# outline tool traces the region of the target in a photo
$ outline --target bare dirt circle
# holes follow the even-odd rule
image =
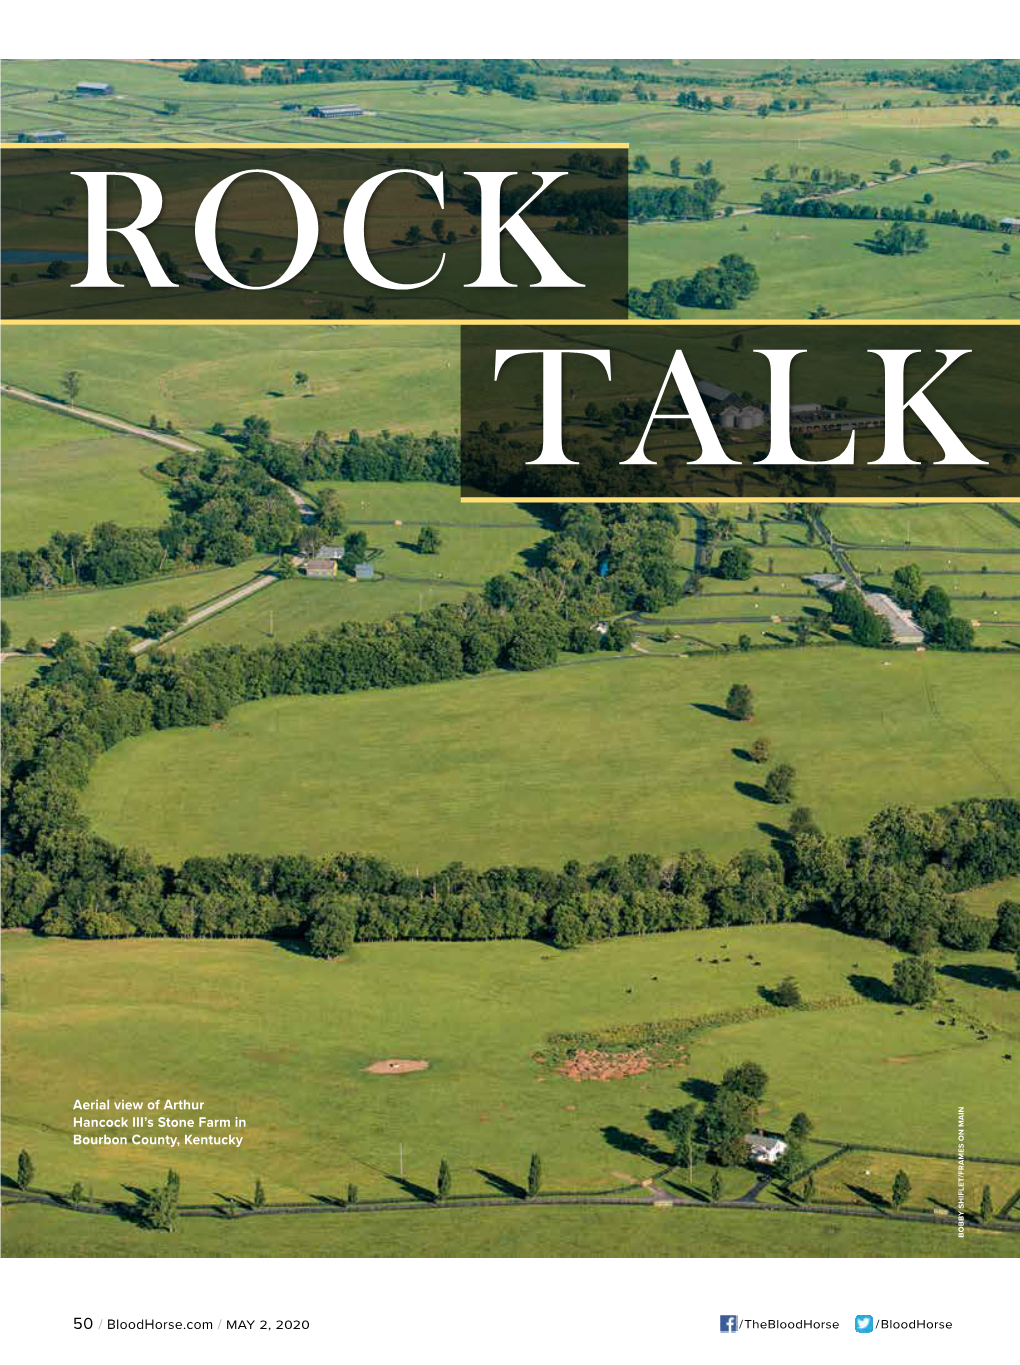
[[[363,1069],[367,1072],[375,1074],[399,1074],[422,1071],[428,1069],[430,1062],[423,1060],[397,1059],[384,1059],[371,1064]]]

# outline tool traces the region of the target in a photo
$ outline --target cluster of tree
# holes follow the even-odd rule
[[[891,629],[887,620],[868,606],[859,590],[851,583],[832,596],[832,619],[834,623],[849,626],[851,639],[857,644],[866,647],[882,647],[892,643]]]
[[[523,98],[535,98],[536,92],[533,81],[521,79],[533,67],[527,61],[507,59],[450,60],[446,59],[311,59],[271,61],[247,65],[241,61],[201,59],[186,69],[181,78],[187,82],[238,85],[260,84],[265,85],[328,84],[377,80],[397,80],[423,82],[437,79],[454,81],[461,87],[473,86],[485,92],[496,90]]]
[[[888,221],[899,223],[930,222],[937,225],[947,225],[982,231],[998,230],[997,220],[977,212],[961,212],[956,209],[930,210],[926,207],[878,205],[867,203],[856,203],[846,199],[800,198],[797,189],[789,188],[776,195],[766,192],[761,196],[761,209],[766,214],[798,217]]]
[[[709,173],[690,185],[678,186],[635,186],[630,190],[628,208],[630,220],[638,224],[656,220],[676,221],[709,219],[715,216],[717,201],[725,186]]]
[[[924,228],[911,229],[905,222],[898,222],[886,229],[878,228],[870,239],[870,246],[880,254],[900,256],[919,253],[929,247],[929,238]]]
[[[719,1167],[742,1166],[750,1160],[749,1137],[759,1131],[760,1111],[770,1079],[758,1062],[748,1060],[726,1070],[710,1099],[701,1106],[693,1102],[673,1110],[666,1118],[665,1131],[673,1146],[673,1161],[679,1167],[687,1166],[691,1181],[695,1162],[706,1158]],[[814,1126],[807,1113],[800,1112],[793,1117],[785,1135],[786,1149],[774,1168],[778,1178],[785,1182],[793,1181],[809,1165],[806,1144]],[[713,1201],[718,1200],[723,1187],[717,1171],[713,1177],[711,1191]]]
[[[275,440],[265,419],[249,416],[243,424],[240,438],[244,451],[271,476],[293,487],[299,487],[306,481],[327,479],[357,481],[428,482],[455,485],[460,482],[460,459],[459,438],[434,432],[425,437],[384,431],[376,435],[363,435],[354,428],[345,442],[336,441],[320,430],[305,444]]]
[[[34,589],[45,589],[86,584],[101,586],[129,583],[192,565],[235,564],[258,552],[276,553],[293,542],[301,517],[286,490],[254,462],[219,452],[168,455],[158,468],[171,479],[169,519],[157,528],[122,527],[112,522],[102,522],[86,534],[57,532],[36,551],[4,551],[0,559],[0,581],[4,595],[16,596]]]
[[[973,648],[976,632],[970,620],[953,615],[952,601],[944,589],[935,583],[925,588],[920,567],[912,563],[897,568],[893,573],[892,589],[896,602],[913,613],[918,625],[924,630],[927,642],[950,650],[967,650]]]
[[[671,318],[679,316],[682,307],[706,309],[731,309],[759,289],[759,277],[755,266],[736,253],[723,256],[717,265],[699,269],[692,278],[680,277],[657,280],[646,292],[634,286],[628,290],[628,306],[636,315],[653,318]]]
[[[865,82],[886,85],[892,80],[907,86],[927,87],[938,91],[952,93],[975,92],[987,95],[1017,90],[1020,86],[1020,62],[996,59],[962,62],[938,68],[912,67],[897,69],[876,69],[864,73]]]

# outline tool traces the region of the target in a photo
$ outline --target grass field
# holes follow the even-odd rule
[[[99,641],[113,629],[123,628],[145,633],[140,629],[149,610],[178,604],[190,609],[205,603],[246,582],[270,564],[269,557],[258,557],[230,567],[199,571],[112,588],[38,592],[4,600],[3,613],[11,628],[14,647],[20,647],[32,636],[42,643],[53,640],[65,629],[84,641]]]
[[[344,438],[353,426],[363,431],[454,431],[459,423],[457,335],[453,329],[417,326],[400,329],[333,325],[242,327],[168,325],[157,327],[9,327],[4,330],[3,378],[8,382],[55,396],[64,370],[74,368],[81,373],[81,404],[145,426],[154,410],[160,421],[172,420],[184,436],[214,446],[206,429],[217,420],[234,430],[250,412],[267,418],[280,438],[307,440],[319,429]],[[300,390],[292,377],[298,369],[310,375],[308,385]],[[158,447],[151,448],[148,463],[158,459]]]
[[[994,918],[999,905],[1004,900],[1020,901],[1020,875],[979,887],[965,893],[962,898],[970,912]]]
[[[729,1066],[749,1056],[760,1060],[771,1078],[761,1115],[766,1128],[783,1129],[795,1111],[807,1108],[822,1139],[942,1151],[952,1144],[957,1104],[967,1106],[970,1154],[1020,1159],[1016,1130],[1002,1096],[1010,1064],[1001,1059],[1020,1032],[1020,995],[979,983],[1007,973],[1003,954],[941,954],[940,987],[961,1014],[991,1030],[983,1043],[972,1028],[937,1028],[938,1010],[905,1012],[867,999],[812,1013],[782,1013],[710,1030],[691,1043],[689,1062],[610,1084],[573,1083],[535,1059],[551,1033],[760,1005],[759,987],[794,974],[807,999],[856,998],[889,978],[898,953],[880,943],[795,924],[623,939],[563,954],[536,942],[360,945],[344,963],[324,963],[269,943],[212,941],[75,942],[7,936],[5,1152],[31,1149],[41,1189],[63,1190],[86,1176],[97,1197],[114,1197],[124,1185],[149,1185],[168,1165],[167,1148],[72,1146],[74,1099],[104,1097],[201,1099],[208,1117],[239,1116],[246,1122],[242,1147],[173,1149],[185,1203],[246,1194],[260,1175],[272,1201],[339,1195],[354,1180],[364,1197],[400,1196],[397,1143],[404,1143],[406,1180],[431,1188],[441,1156],[451,1161],[457,1194],[492,1191],[491,1176],[518,1182],[532,1150],[541,1152],[547,1190],[610,1188],[652,1175],[664,1158],[655,1113],[702,1094]],[[388,1055],[426,1059],[430,1069],[407,1076],[368,1076],[362,1068]],[[750,1171],[727,1172],[727,1195],[751,1187]]]
[[[1009,549],[1020,552],[1020,526],[988,504],[936,504],[913,506],[894,505],[880,506],[833,504],[823,508],[824,521],[836,540],[847,545],[894,545],[909,553],[909,545]]]
[[[390,693],[274,699],[238,708],[216,729],[161,731],[124,743],[100,758],[83,802],[99,833],[175,861],[191,854],[238,851],[374,852],[424,869],[455,858],[491,866],[505,860],[546,865],[643,849],[661,854],[700,846],[720,856],[768,839],[785,814],[758,796],[759,770],[739,755],[756,734],[770,737],[777,760],[790,761],[799,772],[797,800],[811,806],[823,828],[839,834],[859,830],[880,806],[900,801],[927,805],[978,794],[1010,794],[1020,755],[1013,717],[1013,658],[832,649],[754,654],[737,658],[601,660],[530,675],[505,674]],[[757,721],[741,726],[716,713],[733,681],[749,682],[756,696]],[[141,798],[159,771],[164,797],[157,805]]]
[[[141,440],[112,433],[5,397],[0,403],[3,425],[3,486],[2,537],[7,549],[37,549],[55,532],[86,532],[102,520],[129,526],[155,526],[167,518],[168,506],[165,487],[141,473],[159,459],[157,448]]]
[[[889,1200],[893,1181],[898,1170],[904,1170],[912,1184],[908,1207],[928,1209],[941,1206],[955,1214],[957,1205],[957,1161],[923,1158],[880,1152],[853,1151],[820,1169],[816,1176],[816,1196],[820,1201],[831,1200],[868,1205]],[[965,1166],[964,1204],[969,1212],[976,1213],[980,1206],[983,1185],[989,1185],[995,1212],[1020,1188],[1020,1167],[972,1162]]]
[[[17,1257],[325,1257],[545,1257],[563,1255],[586,1257],[851,1257],[1004,1257],[1016,1255],[1011,1236],[975,1228],[961,1243],[949,1231],[903,1224],[826,1216],[769,1218],[767,1252],[763,1252],[761,1219],[740,1214],[697,1209],[670,1212],[653,1209],[588,1208],[414,1211],[387,1215],[366,1225],[361,1218],[325,1217],[321,1219],[187,1220],[173,1237],[158,1236],[109,1218],[93,1219],[72,1213],[24,1206],[4,1208],[2,1219],[6,1254]]]

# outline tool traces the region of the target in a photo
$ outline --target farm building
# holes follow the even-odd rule
[[[52,129],[40,130],[23,135],[26,141],[53,143],[66,141],[67,135],[62,130]]]
[[[77,95],[89,97],[107,96],[113,94],[113,89],[112,85],[106,82],[98,82],[82,81],[77,83],[76,90]]]
[[[332,559],[309,559],[305,565],[305,576],[316,578],[335,578],[337,571],[336,561]]]
[[[719,415],[719,424],[725,428],[751,429],[762,426],[765,422],[765,413],[760,407],[749,405],[739,408],[732,404],[725,407]]]
[[[326,105],[322,106],[313,106],[308,112],[308,117],[321,118],[338,118],[363,116],[366,112],[362,107],[355,105]]]
[[[355,565],[354,571],[356,579],[360,581],[366,581],[374,579],[375,575],[374,568],[371,563],[363,562]]]
[[[744,1135],[744,1141],[750,1149],[750,1160],[757,1162],[772,1165],[787,1151],[788,1144],[780,1137],[758,1133]]]
[[[713,402],[724,402],[734,397],[733,391],[706,380],[696,380],[696,387],[703,398]]]
[[[884,593],[870,592],[863,595],[864,602],[871,610],[889,622],[893,643],[900,644],[921,645],[924,641],[924,634],[909,611],[901,607]]]
[[[805,580],[815,586],[819,591],[837,593],[843,591],[847,585],[847,580],[842,574],[831,572],[821,572],[805,575]]]
[[[345,554],[345,550],[343,546],[329,545],[321,545],[316,552],[316,558],[322,560],[330,560],[339,561],[343,559]]]
[[[1020,233],[1020,218],[1014,217],[1006,217],[1000,220],[1000,227],[1002,231],[1012,234]]]

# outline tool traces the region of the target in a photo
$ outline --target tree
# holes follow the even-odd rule
[[[541,1158],[538,1153],[532,1153],[530,1161],[527,1182],[527,1192],[529,1198],[534,1198],[540,1193],[542,1180],[542,1167]]]
[[[788,764],[778,764],[768,772],[764,785],[767,799],[773,804],[784,804],[789,802],[793,799],[796,774],[794,768]]]
[[[718,1170],[714,1170],[712,1176],[710,1184],[710,1197],[713,1203],[718,1202],[722,1194],[722,1183],[720,1174]]]
[[[750,748],[750,753],[752,758],[755,763],[762,764],[766,763],[771,755],[772,749],[771,742],[766,737],[758,737],[752,744]]]
[[[8,622],[4,619],[0,621],[0,648],[5,650],[9,647],[11,640],[11,630]]]
[[[81,1181],[76,1181],[72,1186],[69,1193],[69,1200],[76,1209],[82,1203],[85,1197],[85,1190]]]
[[[775,1165],[775,1172],[780,1181],[787,1184],[795,1180],[807,1163],[807,1155],[801,1142],[795,1138],[790,1137],[787,1142],[786,1151],[782,1153]]]
[[[753,718],[753,694],[751,688],[744,684],[733,684],[727,695],[725,708],[729,716],[734,720],[745,721]]]
[[[28,1189],[34,1180],[35,1172],[34,1164],[30,1155],[27,1150],[22,1150],[19,1154],[18,1160],[17,1181],[18,1187],[23,1190]]]
[[[687,1164],[689,1180],[693,1182],[693,1169],[696,1153],[696,1141],[698,1121],[697,1106],[692,1103],[674,1110],[668,1120],[666,1131],[674,1147],[674,1162],[682,1160]]]
[[[738,647],[742,652],[746,652],[750,651],[752,644],[751,637],[745,633],[741,633],[738,637]]]
[[[768,1085],[768,1075],[758,1063],[751,1059],[728,1069],[724,1074],[720,1084],[721,1089],[740,1093],[756,1100],[762,1100]]]
[[[634,173],[640,175],[650,171],[650,162],[647,156],[643,154],[638,154],[634,159],[633,167]]]
[[[803,806],[798,806],[791,813],[788,824],[790,836],[796,838],[800,836],[820,833],[810,808]]]
[[[975,640],[975,629],[971,621],[964,618],[952,616],[937,625],[933,633],[933,640],[945,649],[963,651],[973,649]]]
[[[802,1141],[806,1139],[813,1130],[813,1124],[806,1112],[800,1111],[795,1115],[791,1121],[789,1129],[789,1133],[793,1136]]]
[[[622,619],[617,619],[609,623],[607,628],[601,639],[601,649],[616,652],[629,648],[634,638],[634,631],[630,623]]]
[[[991,947],[1000,951],[1012,952],[1020,948],[1020,902],[1005,900],[999,904],[996,914],[996,927],[991,943]]]
[[[753,573],[753,558],[750,551],[743,547],[728,547],[721,552],[716,571],[716,576],[725,580],[744,581],[750,579]]]
[[[903,1207],[910,1195],[911,1189],[911,1181],[902,1169],[897,1172],[893,1182],[892,1191],[892,1205],[898,1210]]]
[[[983,1223],[988,1221],[992,1216],[994,1209],[990,1187],[987,1183],[983,1187],[980,1208],[980,1219]]]
[[[746,1159],[747,1147],[744,1138],[757,1121],[757,1101],[753,1096],[721,1085],[712,1100],[705,1108],[702,1120],[702,1133],[705,1144],[717,1164],[727,1166],[741,1165]]]
[[[805,1181],[802,1194],[802,1200],[805,1204],[813,1202],[816,1193],[814,1175],[809,1173]]]
[[[179,1208],[180,1182],[179,1175],[171,1168],[164,1183],[149,1190],[138,1192],[139,1215],[144,1224],[154,1230],[173,1231],[176,1227]]]
[[[310,924],[305,935],[311,954],[322,958],[335,959],[349,952],[355,936],[356,910],[353,898],[326,891],[312,898],[309,907],[311,914]]]
[[[254,1189],[252,1202],[254,1207],[259,1208],[264,1207],[266,1200],[264,1187],[260,1178],[256,1178]]]
[[[294,383],[299,389],[307,386],[309,379],[308,373],[299,370],[294,373]]]
[[[893,971],[893,990],[898,1000],[907,1005],[916,1005],[928,1003],[935,996],[936,990],[935,970],[932,963],[923,957],[907,957],[896,962]]]
[[[450,1168],[446,1158],[441,1160],[437,1181],[437,1202],[442,1202],[446,1200],[451,1192],[452,1186],[452,1178]]]
[[[359,1190],[357,1184],[353,1183],[349,1183],[347,1187],[347,1192],[346,1203],[348,1207],[352,1207],[356,1205],[359,1199]]]
[[[420,528],[416,547],[419,554],[437,554],[442,544],[442,539],[436,527],[429,525],[425,525]]]
[[[787,1008],[800,1006],[803,1002],[799,987],[794,977],[788,976],[781,981],[774,994],[775,1004]]]
[[[81,376],[79,371],[69,370],[62,375],[61,384],[69,405],[75,406],[81,390]]]

